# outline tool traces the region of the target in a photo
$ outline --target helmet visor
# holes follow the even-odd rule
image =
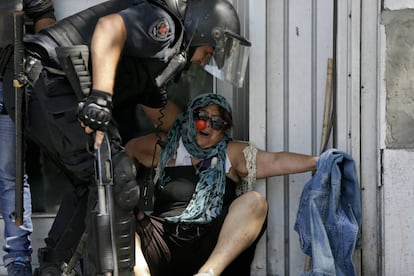
[[[249,56],[249,48],[251,43],[244,38],[236,34],[228,32],[225,33],[226,38],[222,48],[217,46],[221,43],[217,43],[213,56],[204,67],[205,70],[217,78],[221,80],[227,81],[239,88],[243,87],[243,84]]]

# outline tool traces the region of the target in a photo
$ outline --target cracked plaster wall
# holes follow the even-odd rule
[[[385,10],[382,15],[382,24],[384,25],[386,37],[386,62],[385,67],[386,101],[386,121],[387,125],[386,138],[386,144],[387,148],[414,148],[414,31],[414,9],[401,9],[399,10]]]

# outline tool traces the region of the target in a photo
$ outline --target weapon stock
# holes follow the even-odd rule
[[[24,11],[18,11],[13,13],[14,37],[14,53],[13,62],[14,75],[13,84],[15,96],[15,140],[16,144],[15,146],[16,164],[15,197],[15,209],[14,213],[15,219],[15,224],[19,226],[23,224],[23,202],[24,198],[23,187],[24,168],[23,163],[23,124],[22,107],[25,82],[23,61],[24,57],[23,32],[24,24]]]
[[[118,260],[114,234],[113,209],[113,195],[112,191],[113,187],[113,175],[111,153],[111,148],[109,140],[106,135],[100,148],[98,148],[96,152],[97,156],[96,165],[96,169],[98,201],[98,212],[94,218],[93,231],[96,235],[97,242],[96,244],[98,257],[97,255],[98,272],[116,276],[118,271],[117,264],[117,260]]]

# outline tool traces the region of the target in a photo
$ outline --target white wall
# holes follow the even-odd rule
[[[414,8],[414,1],[412,0],[384,0],[384,9],[396,10],[401,9],[405,9]]]
[[[414,206],[413,163],[414,165],[414,152],[407,150],[384,150],[384,169],[383,176],[384,180],[383,203],[383,235],[384,269],[382,275],[414,275],[414,218],[413,214]]]
[[[98,4],[102,2],[104,2],[104,0],[54,0],[55,14],[58,20],[59,20],[75,13],[92,6]]]

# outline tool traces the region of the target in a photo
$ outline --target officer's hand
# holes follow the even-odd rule
[[[85,132],[89,134],[93,132],[93,131],[97,131],[95,141],[95,148],[99,147],[102,141],[104,132],[108,129],[109,123],[111,119],[112,107],[112,98],[111,94],[102,91],[96,90],[92,90],[91,95],[83,101],[79,102],[78,109],[78,117],[81,122],[81,125],[85,128]]]

